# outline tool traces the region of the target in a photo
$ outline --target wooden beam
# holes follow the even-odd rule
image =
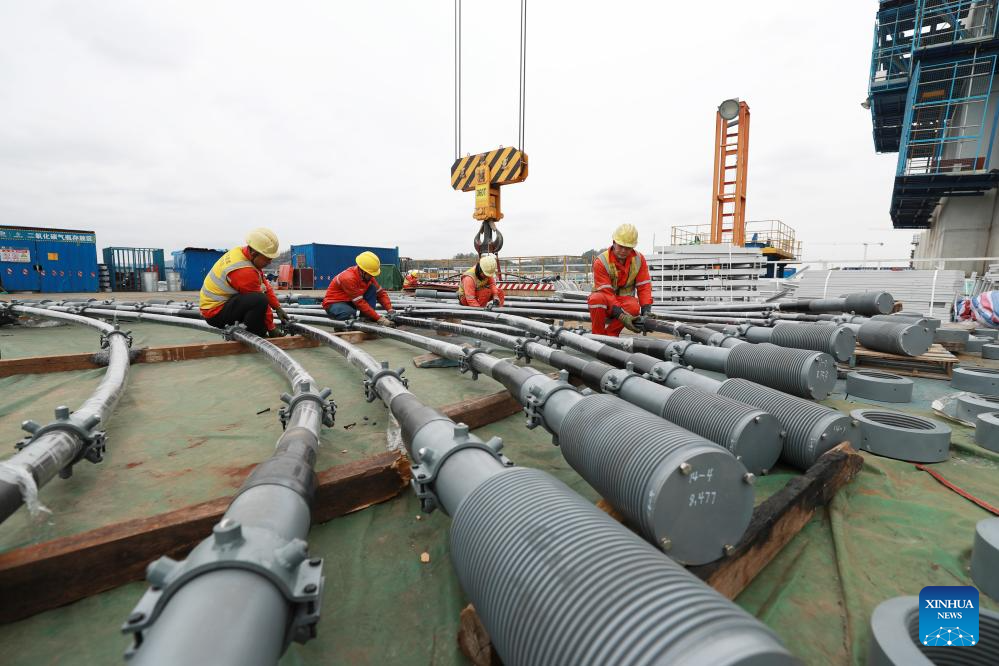
[[[523,406],[505,390],[493,394],[465,400],[442,407],[440,411],[453,420],[468,425],[471,430],[495,422],[512,415],[522,412]],[[572,376],[568,382],[576,386],[582,385],[582,381]],[[549,376],[558,376],[554,374]]]
[[[222,517],[232,498],[223,497],[159,515],[136,519],[0,554],[0,623],[12,622],[52,608],[58,607],[144,577],[147,564],[161,555],[182,558],[211,532],[212,526]],[[321,523],[393,498],[407,487],[410,476],[408,460],[400,453],[387,452],[376,456],[331,468],[320,473],[312,517],[314,523]]]
[[[863,466],[863,457],[847,443],[843,443],[822,455],[803,476],[793,478],[784,487],[756,508],[749,526],[733,555],[709,564],[687,568],[693,573],[730,599],[734,599],[777,554],[811,519],[817,508],[830,502],[840,488],[852,480]]]
[[[138,351],[132,363],[153,363],[202,359],[239,354],[252,353],[252,349],[237,341],[219,341],[221,342],[199,343],[145,348]],[[90,353],[31,357],[0,360],[0,378],[20,374],[37,374],[78,370],[85,370],[103,367],[93,361],[96,354]],[[280,348],[286,350],[317,347],[320,343],[312,339],[296,335],[268,340]],[[358,331],[333,333],[351,344],[356,344],[369,338],[369,334]]]
[[[414,357],[413,362],[414,366],[421,369],[430,368],[445,368],[460,367],[460,362],[455,360],[444,358],[432,353],[419,355]]]

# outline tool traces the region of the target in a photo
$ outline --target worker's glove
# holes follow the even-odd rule
[[[640,311],[640,315],[644,317],[652,315],[652,304],[642,305]]]
[[[274,328],[267,332],[267,338],[277,338],[284,337],[288,334],[282,326],[275,326]]]
[[[500,307],[500,301],[497,299],[493,299],[487,304],[486,309],[491,310],[497,307]]]
[[[627,313],[622,311],[617,318],[624,326],[624,327],[633,332],[643,332],[639,325],[640,322],[636,321],[636,317]]]
[[[620,317],[624,313],[623,309],[619,306],[613,306],[609,312],[609,317],[612,319],[616,319]]]
[[[378,319],[375,323],[380,326],[392,328],[396,327],[396,323],[383,316]]]
[[[278,306],[275,311],[280,320],[284,323],[288,323],[290,320],[289,316],[281,306]]]

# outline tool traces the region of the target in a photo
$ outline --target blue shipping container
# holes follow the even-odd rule
[[[81,292],[98,292],[98,271],[95,233],[91,231],[9,226],[0,226],[0,280],[7,291],[36,291],[52,293]]]
[[[181,282],[181,289],[185,291],[199,291],[203,284],[204,278],[219,258],[225,254],[228,250],[223,250],[203,248],[189,248],[172,253],[174,261],[174,270],[180,274]]]
[[[315,289],[326,289],[334,277],[344,270],[354,265],[356,256],[364,251],[369,250],[375,253],[383,264],[399,264],[399,247],[389,248],[323,244],[313,243],[312,244],[291,246],[291,264],[295,267],[300,267],[297,255],[304,255],[304,267],[313,267],[315,274]]]

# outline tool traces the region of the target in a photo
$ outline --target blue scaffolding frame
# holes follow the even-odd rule
[[[868,95],[872,117],[873,135],[875,150],[882,153],[898,151],[901,136],[906,96],[912,68],[912,42],[915,32],[916,5],[914,0],[887,7],[882,2],[882,9],[878,12],[874,33]]]
[[[998,0],[917,0],[917,23],[919,27],[913,41],[913,51],[947,51],[994,39],[997,34],[997,20],[999,16],[997,9]]]
[[[931,64],[917,62],[909,88],[903,125],[896,176],[938,175],[988,171],[996,130],[997,115],[994,111],[989,123],[989,99],[995,74],[997,55],[985,55]]]

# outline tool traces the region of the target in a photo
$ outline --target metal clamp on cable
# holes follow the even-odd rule
[[[287,405],[280,409],[278,413],[283,429],[287,427],[287,423],[296,406],[302,401],[312,401],[318,404],[322,413],[322,423],[327,427],[331,427],[335,424],[336,403],[328,399],[331,394],[331,389],[325,388],[317,392],[311,391],[311,386],[309,382],[303,381],[298,384],[294,396],[284,392],[279,398]]]
[[[559,380],[553,380],[542,386],[536,384],[530,387],[524,409],[526,420],[526,428],[532,429],[544,424],[543,415],[544,405],[551,396],[561,390],[569,390],[576,391],[575,387],[568,382],[569,374],[566,370],[559,370]],[[553,443],[558,444],[557,438],[553,432]]]
[[[441,505],[434,489],[434,485],[439,471],[449,457],[460,451],[472,448],[486,452],[508,468],[514,464],[500,453],[504,443],[500,437],[494,437],[485,442],[469,432],[468,425],[461,423],[454,424],[447,421],[435,421],[428,425],[437,428],[451,428],[451,442],[443,453],[439,453],[440,446],[439,441],[440,431],[436,432],[433,441],[437,448],[419,447],[422,430],[414,436],[414,442],[418,447],[419,463],[412,466],[412,474],[411,485],[421,504],[421,510],[429,514]]]
[[[635,375],[630,366],[628,369],[619,369],[606,373],[601,379],[600,388],[602,392],[609,393],[617,393],[621,388],[626,380]],[[630,362],[628,365],[631,366]]]
[[[537,337],[518,337],[513,347],[513,351],[515,352],[515,359],[524,359],[526,364],[530,364],[532,357],[527,354],[526,349],[526,345],[531,342],[535,342],[539,339]]]
[[[11,311],[12,308],[16,301],[8,302],[0,302],[0,325],[12,324],[15,323],[17,319],[17,315]]]
[[[476,354],[483,353],[488,353],[488,350],[482,349],[478,340],[473,347],[463,347],[463,357],[459,362],[459,372],[463,374],[470,372],[472,377],[473,381],[478,379],[479,373],[473,366],[472,359]]]
[[[118,324],[115,324],[114,330],[106,333],[103,333],[100,338],[100,349],[109,349],[111,336],[116,335],[122,335],[128,348],[131,348],[133,343],[133,338],[130,331],[120,331]]]
[[[32,420],[23,421],[21,429],[32,434],[15,444],[15,449],[22,450],[47,432],[64,431],[80,439],[82,443],[80,450],[71,462],[59,471],[59,476],[64,479],[70,478],[73,466],[83,458],[95,464],[102,461],[106,448],[106,432],[95,428],[100,422],[99,414],[78,415],[71,413],[68,407],[60,406],[55,409],[55,420],[43,426]]]
[[[566,331],[571,332],[562,325],[556,325],[551,327],[550,331],[545,336],[553,348],[561,350],[562,346],[559,339],[561,333]]]
[[[401,382],[404,387],[408,388],[408,379],[402,376],[406,368],[401,367],[397,370],[393,370],[389,369],[388,362],[382,361],[380,371],[372,373],[369,369],[365,371],[366,377],[363,384],[364,388],[364,395],[367,402],[372,402],[378,398],[376,387],[381,378],[388,376],[392,376]]]
[[[221,334],[222,338],[227,341],[236,341],[234,334],[235,330],[248,331],[243,323],[236,323],[223,327]]]
[[[293,608],[292,620],[286,632],[284,642],[285,648],[292,640],[303,644],[315,636],[320,613],[324,581],[321,558],[309,558],[307,543],[300,539],[287,540],[265,528],[244,526],[226,517],[213,527],[213,537],[203,541],[181,562],[164,556],[154,561],[147,567],[147,579],[151,586],[141,598],[122,627],[122,633],[133,633],[133,643],[126,654],[126,659],[131,658],[142,645],[144,632],[153,626],[171,597],[190,580],[206,572],[222,569],[242,569],[261,575],[273,583]]]

